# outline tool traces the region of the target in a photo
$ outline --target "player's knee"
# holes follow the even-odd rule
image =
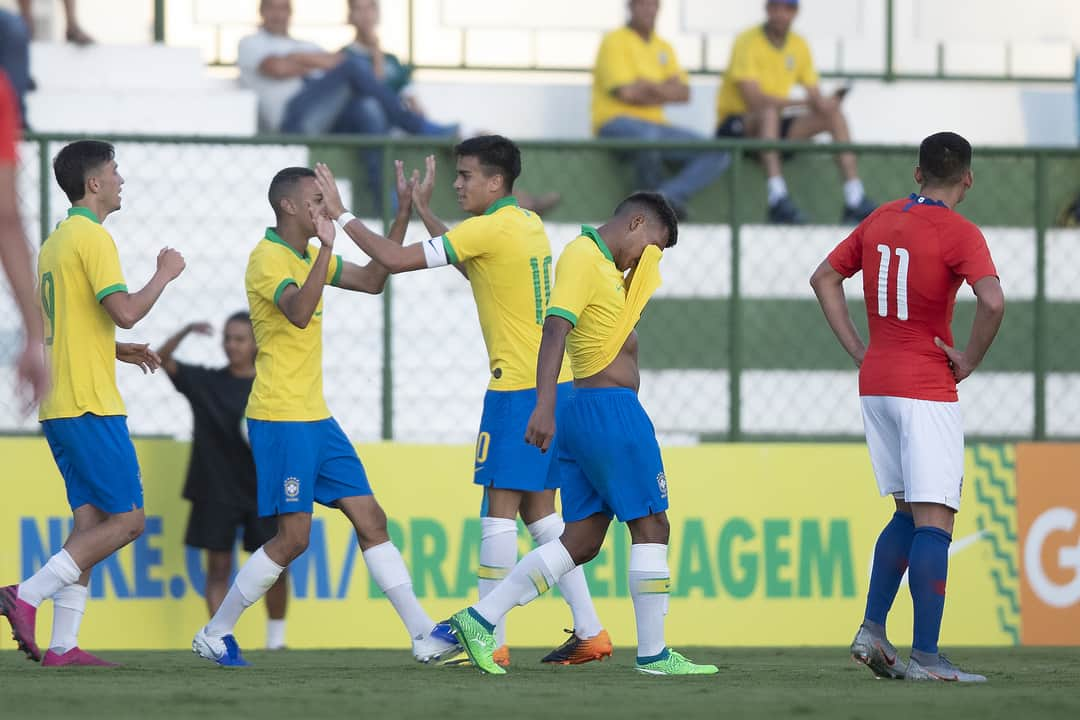
[[[145,514],[140,510],[129,514],[124,523],[124,528],[128,542],[133,541],[142,535],[145,529]]]
[[[564,545],[576,565],[582,565],[592,560],[598,555],[603,544],[604,536],[597,538],[574,538],[570,543],[564,534],[563,541]]]

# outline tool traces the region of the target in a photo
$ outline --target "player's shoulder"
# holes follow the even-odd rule
[[[595,241],[589,236],[584,234],[580,234],[565,246],[560,255],[560,264],[565,260],[572,262],[582,262],[586,263],[594,261],[596,257],[602,255]]]
[[[789,31],[788,39],[789,47],[793,51],[803,52],[809,55],[810,53],[810,45],[804,36],[794,31]]]
[[[765,38],[762,25],[755,25],[742,31],[736,35],[733,47],[737,50],[744,50],[751,46],[758,44]]]
[[[633,40],[634,33],[628,26],[623,26],[605,33],[601,41],[601,48],[621,47],[627,45]]]

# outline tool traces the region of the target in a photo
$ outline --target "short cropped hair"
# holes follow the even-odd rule
[[[666,248],[670,248],[676,245],[678,237],[678,220],[674,210],[664,196],[657,192],[639,191],[627,197],[615,208],[614,215],[617,216],[628,212],[643,211],[667,228],[668,236]]]
[[[921,144],[919,154],[919,166],[922,172],[925,184],[939,186],[953,185],[961,181],[964,172],[970,168],[972,157],[972,147],[966,139],[954,132],[940,132],[925,138]]]
[[[250,325],[252,324],[251,318],[249,312],[240,310],[242,311],[236,311],[227,318],[226,323],[227,324],[234,322],[244,322]]]
[[[304,167],[288,167],[278,172],[271,181],[268,193],[269,202],[273,209],[276,217],[280,217],[281,210],[280,205],[281,200],[289,195],[295,190],[297,185],[302,178],[316,178],[314,170]]]
[[[53,163],[54,175],[59,186],[73,203],[83,199],[85,195],[86,176],[115,158],[115,148],[111,143],[94,140],[81,140],[66,145],[56,156]]]
[[[503,176],[507,192],[512,191],[514,183],[521,173],[522,166],[520,150],[514,142],[500,135],[487,135],[466,139],[456,146],[454,152],[457,157],[476,157],[488,178],[498,173]]]

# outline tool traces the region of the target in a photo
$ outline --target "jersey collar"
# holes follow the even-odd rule
[[[904,207],[902,211],[907,212],[914,204],[941,207],[948,209],[948,207],[944,202],[926,197],[916,193],[911,193],[909,196],[909,201]]]
[[[68,218],[78,215],[89,219],[95,223],[101,225],[100,221],[94,212],[87,208],[80,206],[70,207],[67,213]]]
[[[493,203],[484,213],[484,215],[489,215],[493,214],[504,207],[512,206],[513,207],[518,207],[519,205],[518,200],[512,195],[500,199]]]
[[[614,263],[613,255],[612,254],[598,232],[594,227],[586,225],[581,225],[581,235],[590,238],[597,246],[606,259]]]
[[[305,261],[310,259],[307,253],[301,254],[292,246],[281,238],[272,227],[267,227],[265,234],[265,238],[273,243],[279,244],[287,248],[300,259],[305,260]]]

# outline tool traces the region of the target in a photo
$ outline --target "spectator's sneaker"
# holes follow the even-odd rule
[[[907,668],[905,664],[899,657],[896,649],[886,638],[875,633],[861,625],[850,647],[851,657],[856,661],[866,665],[877,678],[892,679],[903,679]]]
[[[438,664],[443,663],[461,654],[463,651],[447,620],[437,624],[425,635],[413,640],[412,647],[414,658],[419,662],[426,664]]]
[[[842,216],[842,223],[847,224],[858,224],[864,220],[877,208],[877,204],[868,197],[864,195],[862,200],[857,206],[845,206]]]
[[[208,635],[204,626],[195,636],[192,643],[192,651],[199,656],[227,667],[240,667],[250,665],[243,657],[235,637],[231,634],[220,637]]]
[[[506,670],[494,661],[493,654],[496,649],[494,634],[483,625],[470,607],[460,611],[450,618],[450,624],[454,631],[459,643],[466,652],[472,662],[481,672],[489,674],[505,674]]]
[[[943,654],[939,654],[937,662],[933,664],[924,665],[920,663],[913,657],[909,659],[905,679],[911,681],[935,681],[981,683],[988,681],[985,676],[964,671],[955,665]]]
[[[635,669],[643,674],[658,675],[710,675],[719,673],[717,666],[709,664],[695,664],[679,653],[667,648],[660,658],[651,662],[636,665]]]
[[[596,660],[602,660],[612,655],[613,647],[609,636],[606,630],[601,630],[599,634],[591,638],[585,639],[579,638],[572,630],[568,630],[570,636],[566,642],[543,658],[541,662],[545,663],[565,665],[582,664]]]
[[[784,224],[799,225],[807,223],[806,215],[794,204],[789,195],[785,195],[769,207],[768,212],[768,222],[774,224]]]
[[[18,599],[18,584],[0,588],[0,614],[7,617],[12,629],[12,636],[20,650],[26,654],[30,660],[41,661],[41,653],[35,641],[36,613],[36,608],[22,600]]]
[[[492,658],[496,664],[505,669],[509,667],[511,663],[509,647],[503,644],[492,653]]]
[[[69,650],[63,654],[59,654],[50,649],[46,652],[42,661],[42,667],[82,666],[87,667],[119,667],[119,664],[106,661],[76,647]]]

